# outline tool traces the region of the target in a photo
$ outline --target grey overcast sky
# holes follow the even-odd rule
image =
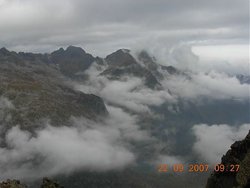
[[[22,51],[43,52],[50,52],[60,47],[65,47],[69,45],[81,46],[87,51],[96,55],[102,55],[107,54],[119,48],[161,48],[168,49],[175,45],[184,44],[190,44],[196,46],[236,45],[241,46],[248,46],[249,42],[249,0],[52,0],[0,0],[0,47],[4,46],[12,50]]]

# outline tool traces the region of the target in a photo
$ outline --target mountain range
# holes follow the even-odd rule
[[[248,128],[250,121],[250,103],[247,91],[250,83],[250,75],[239,75],[221,74],[213,71],[209,72],[200,72],[179,69],[172,65],[161,64],[145,50],[134,52],[127,49],[120,49],[108,55],[104,58],[93,56],[79,47],[70,46],[65,49],[61,48],[49,54],[39,54],[9,51],[5,48],[0,48],[0,133],[2,138],[0,142],[2,155],[12,156],[10,164],[0,157],[0,165],[3,169],[10,167],[14,170],[24,165],[24,171],[30,172],[38,164],[39,168],[50,169],[48,162],[61,160],[54,152],[57,148],[49,150],[43,149],[50,144],[44,146],[39,142],[43,135],[47,134],[45,139],[50,139],[49,135],[64,143],[60,138],[65,136],[63,131],[70,129],[66,136],[70,136],[76,133],[71,131],[76,129],[81,142],[73,143],[71,147],[81,148],[83,138],[93,148],[108,150],[114,159],[114,167],[97,165],[94,159],[87,159],[93,165],[89,166],[84,163],[80,168],[68,163],[70,171],[64,174],[61,170],[49,171],[51,175],[68,186],[75,181],[75,187],[116,187],[121,184],[123,185],[118,187],[184,187],[188,183],[192,187],[204,187],[209,173],[200,175],[189,174],[183,177],[155,174],[155,165],[162,160],[167,161],[191,163],[195,161],[205,162],[211,159],[195,148],[199,144],[200,128],[205,127],[208,131],[215,126],[223,127],[221,135],[226,134],[231,130],[241,131],[241,126]],[[19,159],[19,152],[26,149],[16,143],[24,141],[30,145],[31,158],[21,152],[21,159],[17,162],[13,152]],[[114,148],[118,148],[131,159],[122,165],[123,158],[119,158]],[[10,136],[15,133],[15,126],[18,126],[17,141]],[[29,183],[30,179],[19,174],[15,178],[22,178]],[[65,159],[61,157],[63,162],[53,168],[59,170]],[[193,183],[189,181],[190,176],[198,180]],[[39,172],[34,178],[38,178],[44,174]],[[85,135],[87,131],[94,131],[94,134]],[[148,176],[152,177],[149,181],[143,180]],[[33,162],[29,164],[26,160],[30,158]],[[40,146],[45,153],[39,153]],[[84,176],[89,178],[78,178],[79,182],[74,179]],[[3,178],[10,178],[7,173]],[[96,167],[104,169],[96,171]],[[85,152],[93,150],[86,148]],[[166,177],[170,182],[164,182]],[[37,139],[35,143],[29,142]],[[102,146],[99,142],[107,145]],[[98,151],[93,153],[99,155]],[[64,177],[68,174],[68,179]]]

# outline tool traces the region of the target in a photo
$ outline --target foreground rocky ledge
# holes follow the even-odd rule
[[[0,183],[0,188],[29,188],[26,185],[22,184],[21,183],[19,180],[6,180],[8,181],[4,181]],[[41,186],[39,187],[42,188],[63,188],[63,186],[61,186],[57,183],[47,178],[43,178],[43,181]]]

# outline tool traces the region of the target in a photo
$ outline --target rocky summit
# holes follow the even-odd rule
[[[70,46],[65,50],[62,48],[58,49],[60,50],[55,51],[49,55],[49,59],[57,65],[59,66],[61,72],[66,75],[70,77],[74,77],[77,72],[86,70],[94,61],[96,59],[90,54],[86,53],[83,49],[79,47]]]
[[[125,49],[121,49],[107,56],[105,59],[109,67],[100,74],[106,76],[110,79],[118,79],[122,76],[127,75],[138,77],[144,79],[145,85],[152,89],[157,88],[159,88],[161,84],[160,84],[158,78],[152,73],[156,71],[155,70],[145,67],[145,65],[143,66],[139,63],[136,60],[129,52],[130,51]],[[157,66],[157,64],[153,62],[151,63],[156,66]],[[148,63],[147,61],[144,62]]]

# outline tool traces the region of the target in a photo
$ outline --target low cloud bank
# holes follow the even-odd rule
[[[139,78],[135,77],[127,76],[123,77],[119,80],[109,80],[104,76],[100,76],[99,73],[101,73],[100,69],[97,65],[93,65],[90,69],[86,71],[86,75],[88,75],[88,80],[84,83],[80,83],[75,84],[75,88],[85,93],[93,93],[100,96],[109,104],[119,106],[121,107],[137,113],[151,113],[150,106],[158,106],[162,104],[167,101],[171,103],[175,103],[176,101],[175,97],[171,96],[168,90],[153,90],[145,87],[143,80]]]
[[[213,164],[220,163],[221,159],[222,156],[229,150],[231,145],[236,141],[244,139],[246,135],[250,129],[250,124],[244,124],[237,127],[230,126],[225,124],[216,125],[212,125],[210,126],[205,124],[202,124],[198,125],[194,125],[192,129],[196,138],[196,141],[193,146],[193,151],[199,156],[201,160],[205,160],[211,164]]]
[[[166,54],[165,59],[166,63],[162,64],[173,65],[182,71],[187,75],[181,75],[169,76],[168,79],[163,79],[162,84],[164,85],[165,89],[169,89],[172,93],[179,97],[190,100],[193,100],[200,97],[204,97],[212,99],[226,99],[249,100],[249,96],[250,86],[247,84],[241,84],[239,80],[236,77],[236,72],[239,74],[239,71],[233,71],[237,68],[241,68],[244,67],[242,74],[247,72],[246,76],[249,75],[249,63],[225,62],[212,61],[208,62],[203,62],[205,61],[200,59],[201,58],[192,52],[192,46],[187,44],[179,45],[174,47]],[[161,62],[165,62],[162,59]]]
[[[6,136],[7,148],[0,148],[0,155],[1,178],[36,178],[44,176],[49,176],[59,174],[69,173],[76,170],[83,169],[87,169],[100,171],[121,168],[132,162],[135,156],[124,147],[114,143],[107,137],[106,133],[93,129],[82,130],[82,129],[63,127],[57,128],[49,126],[43,130],[37,132],[37,136],[33,137],[27,132],[20,130],[17,126],[10,129]]]
[[[85,170],[104,171],[123,168],[134,163],[136,159],[136,154],[131,151],[130,141],[150,141],[151,139],[147,132],[141,130],[137,124],[137,117],[129,115],[119,108],[108,106],[110,116],[101,123],[91,121],[84,118],[80,118],[72,117],[72,127],[53,127],[48,122],[44,129],[35,131],[35,136],[29,132],[22,130],[17,126],[11,128],[6,134],[5,139],[6,147],[0,147],[0,169],[1,179],[11,178],[26,179],[33,179],[61,174],[67,174],[79,170]]]
[[[206,73],[203,72],[190,74],[190,79],[185,76],[173,76],[168,79],[166,79],[162,82],[165,88],[169,88],[172,93],[181,98],[188,100],[194,100],[200,97],[205,97],[208,99],[235,99],[243,101],[249,99],[249,92],[250,86],[247,84],[241,84],[236,77],[231,77],[224,73],[215,72],[213,71]]]
[[[191,59],[189,64],[186,70],[182,70],[184,74],[179,74],[169,75],[168,73],[158,70],[164,75],[164,79],[160,81],[163,88],[162,90],[153,90],[145,86],[143,80],[137,77],[133,77],[128,75],[123,77],[118,80],[108,80],[105,76],[101,76],[100,73],[107,67],[94,64],[84,73],[90,78],[83,83],[76,83],[75,86],[76,89],[86,93],[93,93],[103,98],[107,103],[125,108],[137,113],[150,113],[151,111],[150,106],[159,106],[167,102],[171,107],[171,104],[176,104],[180,99],[182,100],[199,101],[204,98],[214,100],[233,100],[244,101],[249,100],[250,84],[241,84],[239,80],[235,76],[231,76],[226,73],[213,70],[207,72],[201,71],[192,71],[188,69],[198,63],[195,55],[180,55],[176,52],[177,59],[181,59],[187,56],[191,56],[187,59]],[[179,50],[188,54],[193,52],[191,52],[185,48],[185,50]]]
[[[207,72],[211,71],[222,72],[232,75],[239,74],[249,75],[249,71],[250,65],[248,58],[248,45],[212,45],[199,46],[198,44],[177,42],[168,48],[166,48],[159,46],[154,50],[154,46],[146,48],[152,55],[156,57],[161,64],[166,65],[171,65],[181,70],[187,70],[195,72]],[[137,51],[143,48],[148,45],[144,44],[146,45],[133,49]]]

